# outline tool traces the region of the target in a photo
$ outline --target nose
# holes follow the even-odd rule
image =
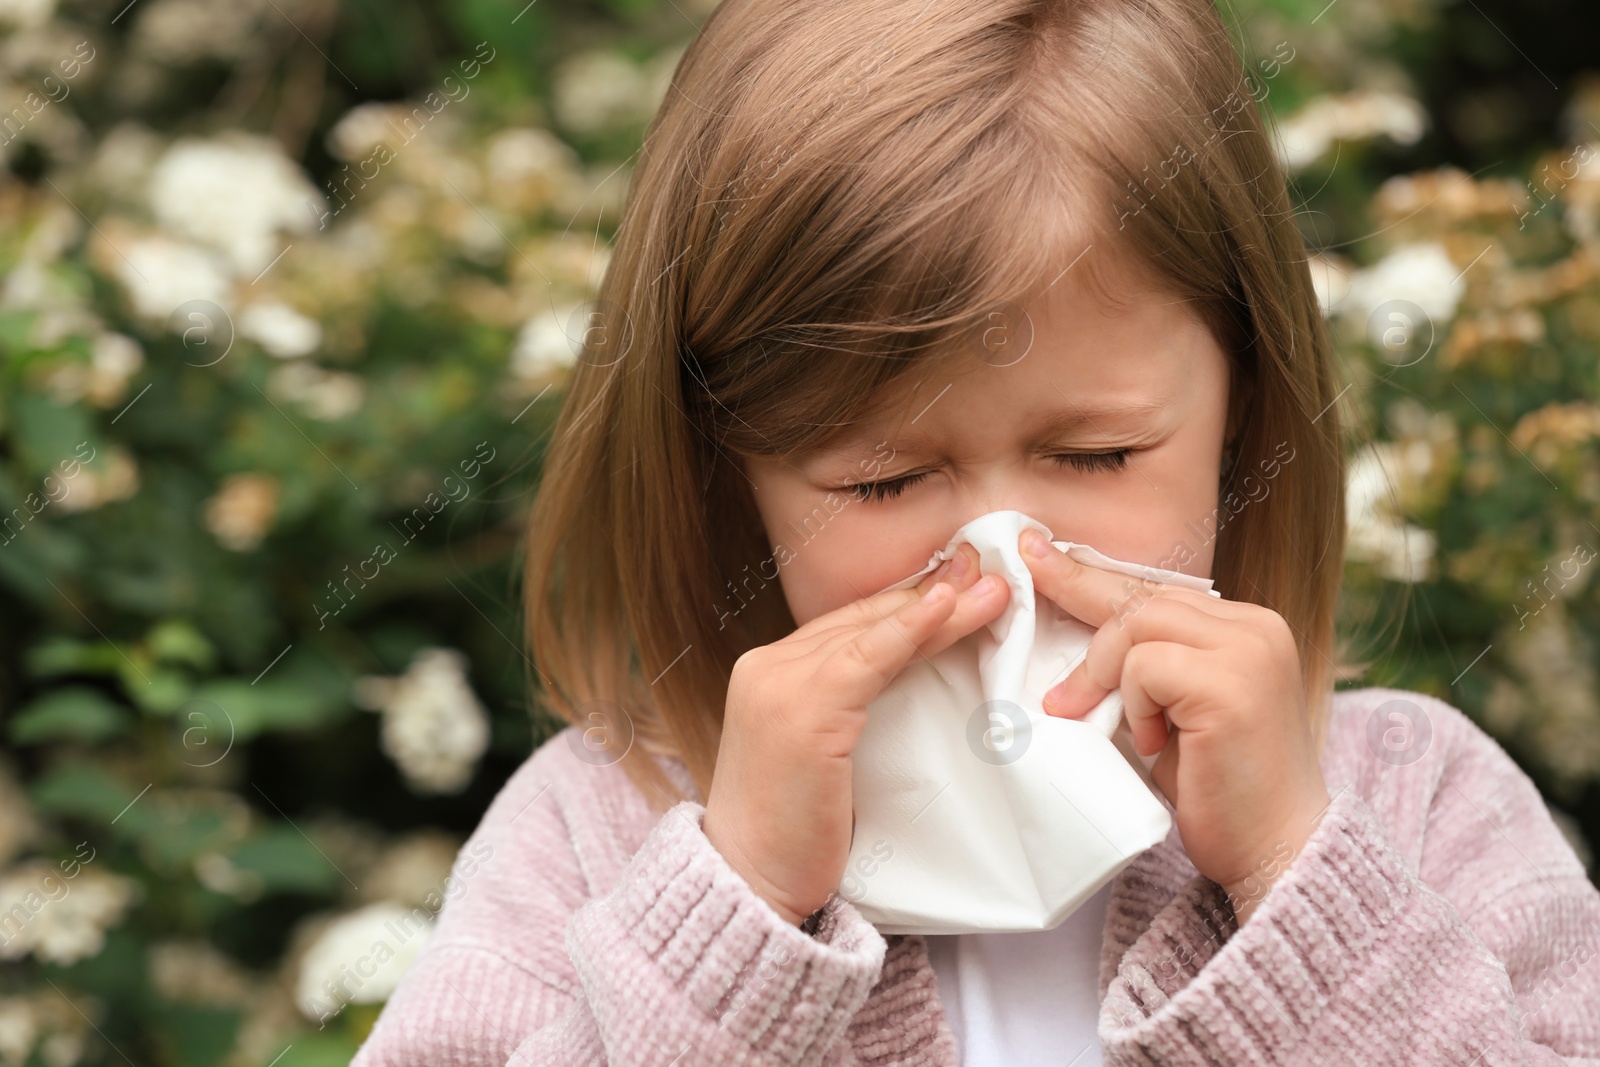
[[[975,518],[995,511],[1015,510],[1055,530],[1050,521],[1052,503],[1045,498],[1040,486],[1027,477],[1025,464],[1017,463],[966,472],[962,480],[950,534]]]

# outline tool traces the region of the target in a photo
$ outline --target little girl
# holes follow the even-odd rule
[[[1338,381],[1283,179],[1254,103],[1268,70],[1243,68],[1210,0],[724,0],[686,52],[645,142],[583,357],[569,385],[533,513],[526,580],[529,636],[544,698],[570,725],[537,749],[506,785],[467,844],[475,864],[355,1060],[357,1067],[513,1064],[1575,1064],[1600,1062],[1600,897],[1522,771],[1460,710],[1419,692],[1335,688],[1334,617],[1345,531]],[[1095,570],[1023,537],[1037,592],[1097,630],[1087,656],[1045,700],[1047,714],[1078,716],[1115,688],[1176,822],[1166,842],[1139,855],[1056,931],[969,936],[881,935],[838,888],[852,839],[851,754],[871,700],[899,671],[998,618],[1010,593],[966,548],[915,587],[894,590],[972,517],[1011,508],[1115,558],[1211,577],[1222,598]]]

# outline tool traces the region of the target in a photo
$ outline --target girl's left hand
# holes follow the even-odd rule
[[[1298,648],[1288,623],[1272,609],[1158,582],[1135,582],[1127,576],[1077,563],[1031,529],[1018,542],[1038,592],[1096,630],[1084,660],[1045,695],[1045,712],[1074,719],[1093,708],[1113,689],[1120,689],[1136,750],[1142,755],[1162,752],[1150,771],[1154,780],[1174,807],[1183,848],[1198,871],[1225,888],[1242,925],[1276,877],[1297,856],[1329,800],[1308,718]]]

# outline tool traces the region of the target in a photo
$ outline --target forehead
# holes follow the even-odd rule
[[[857,453],[865,442],[888,440],[904,452],[921,447],[944,447],[962,439],[1022,432],[1030,437],[1123,429],[1176,408],[1225,357],[1193,306],[1148,278],[1124,272],[1107,276],[1118,289],[1109,300],[1088,278],[1068,272],[1026,305],[1004,309],[955,346],[886,386],[870,414],[817,454],[823,457]]]

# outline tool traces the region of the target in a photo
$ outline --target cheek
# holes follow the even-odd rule
[[[1216,531],[1215,509],[1218,505],[1216,468],[1202,447],[1172,445],[1162,448],[1162,456],[1148,455],[1140,473],[1134,473],[1072,498],[1059,515],[1039,516],[1056,534],[1057,539],[1085,543],[1117,559],[1175,570],[1202,577],[1209,576]]]
[[[1213,456],[1197,444],[1175,458],[1170,478],[1162,484],[1174,485],[1174,490],[1153,501],[1150,506],[1148,535],[1144,540],[1139,561],[1201,577],[1210,577],[1217,535],[1227,516],[1219,511],[1218,474]]]
[[[796,624],[802,625],[819,616],[873,594],[919,571],[948,539],[950,530],[921,529],[899,517],[893,519],[868,511],[873,505],[850,500],[824,525],[797,526],[780,572],[785,595]]]
[[[780,569],[780,583],[792,618],[797,626],[802,626],[832,608],[828,602],[831,596],[830,592],[822,588],[812,560],[804,555],[797,555]]]

